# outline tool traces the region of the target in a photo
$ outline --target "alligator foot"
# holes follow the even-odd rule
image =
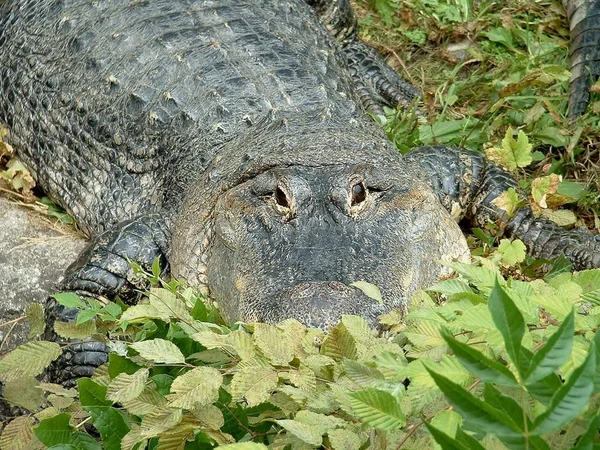
[[[392,70],[377,51],[355,37],[351,42],[343,44],[343,50],[348,60],[351,75],[354,81],[357,93],[365,109],[375,114],[384,114],[382,104],[395,108],[400,106],[406,110],[417,99],[421,97],[420,91],[401,78],[396,72]]]

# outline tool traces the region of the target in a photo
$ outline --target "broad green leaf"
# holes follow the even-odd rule
[[[496,361],[490,359],[472,347],[457,340],[448,332],[444,332],[443,338],[462,364],[472,373],[483,381],[509,386],[519,386],[512,372],[502,364]]]
[[[167,396],[170,407],[179,408],[190,410],[196,407],[209,405],[215,402],[219,396],[219,389],[223,381],[223,377],[217,369],[210,367],[197,367],[176,378],[171,386],[171,395]]]
[[[333,450],[359,450],[363,442],[363,441],[357,434],[350,430],[346,429],[334,429],[327,432],[328,437]]]
[[[77,432],[72,435],[72,439],[71,443],[79,450],[102,450],[101,446],[96,439],[88,434],[81,432]]]
[[[317,446],[321,445],[322,441],[322,434],[318,427],[293,420],[277,420],[275,422],[298,438],[307,443],[313,445]]]
[[[166,405],[167,401],[165,398],[153,389],[145,388],[139,396],[131,400],[122,401],[121,403],[126,410],[132,414],[140,416],[149,414]]]
[[[192,411],[195,417],[206,427],[213,430],[219,430],[224,424],[224,418],[223,414],[219,408],[213,405],[209,405],[199,406]]]
[[[495,434],[498,436],[503,435],[509,437],[520,437],[521,433],[519,427],[515,424],[513,419],[502,411],[499,411],[473,395],[461,386],[451,381],[447,378],[434,371],[427,369],[430,375],[456,411],[462,416],[464,421],[484,430]]]
[[[30,447],[33,447],[34,435],[31,418],[25,416],[15,417],[15,418],[5,426],[0,435],[0,448],[4,450],[24,450]]]
[[[243,442],[237,443],[224,445],[220,445],[217,449],[224,450],[267,450],[268,448],[264,444],[249,442]]]
[[[496,198],[492,202],[496,207],[505,212],[508,218],[513,217],[515,213],[518,209],[523,203],[523,199],[520,198],[516,190],[511,187]]]
[[[255,365],[249,364],[240,368],[234,375],[230,385],[232,397],[234,401],[239,401],[244,398],[250,407],[255,406],[267,401],[272,393],[277,387],[278,377],[276,372],[270,367],[264,367],[260,365]]]
[[[489,297],[488,306],[493,320],[503,337],[508,355],[520,374],[521,373],[520,354],[521,344],[525,331],[525,323],[522,315],[510,297],[497,281],[496,282]]]
[[[485,450],[484,447],[477,443],[477,446],[473,447],[470,447],[449,436],[432,425],[426,421],[423,422],[434,439],[444,450]]]
[[[588,356],[583,364],[577,369],[573,373],[566,383],[554,394],[550,405],[547,411],[541,415],[535,420],[531,433],[538,435],[549,433],[558,429],[580,414],[587,405],[589,399],[593,392],[594,385],[593,382],[596,369],[596,352],[595,343],[591,344]]]
[[[116,378],[112,380],[108,387],[107,393],[106,397],[116,403],[120,403],[132,400],[139,396],[144,389],[144,387],[149,375],[149,369],[143,368],[131,375],[124,373],[119,374]]]
[[[181,364],[185,363],[185,358],[177,346],[171,342],[163,339],[158,338],[152,340],[137,342],[129,345],[129,346],[139,352],[140,356],[146,359],[157,363],[176,364]]]
[[[542,215],[553,222],[559,226],[563,227],[575,224],[577,220],[577,218],[574,212],[569,210],[564,209],[554,210],[546,209],[542,211]]]
[[[50,296],[55,299],[60,305],[70,308],[76,308],[83,309],[87,308],[87,304],[76,294],[71,292],[65,292],[61,293],[57,293]]]
[[[384,376],[379,370],[370,367],[356,361],[348,360],[343,360],[343,366],[347,376],[353,381],[363,387],[371,387],[380,384],[384,381]]]
[[[330,330],[321,347],[321,354],[328,356],[338,361],[343,358],[354,359],[356,358],[356,343],[354,338],[350,333],[342,321]]]
[[[372,388],[368,388],[360,391],[349,393],[349,399],[351,406],[357,417],[374,428],[389,430],[393,430],[401,428],[406,422],[406,418],[394,396],[388,392],[383,391]]]
[[[99,431],[102,441],[105,450],[121,450],[121,442],[124,436],[129,432],[130,428],[123,415],[116,409],[112,407],[94,406],[85,408],[90,414],[93,420],[94,427]]]
[[[455,278],[452,278],[438,282],[428,288],[427,291],[438,292],[448,296],[458,293],[465,292],[474,292],[469,285],[463,281]]]
[[[524,132],[519,129],[517,139],[513,139],[514,130],[509,126],[503,139],[501,148],[491,148],[485,150],[486,156],[491,160],[511,171],[528,166],[532,161],[532,146]]]
[[[141,428],[140,432],[141,436],[150,438],[157,436],[161,433],[174,427],[182,421],[183,414],[181,409],[169,408],[163,408],[146,415],[142,418]]]
[[[26,312],[27,320],[29,324],[30,330],[28,334],[28,339],[31,340],[43,333],[45,329],[44,307],[39,303],[34,302],[29,304],[26,308]]]
[[[503,412],[513,419],[515,423],[523,432],[531,427],[531,422],[520,405],[512,398],[503,394],[490,383],[486,383],[483,394],[484,394],[484,400],[490,405],[498,410]]]
[[[75,429],[69,423],[71,416],[66,413],[62,413],[54,417],[42,420],[39,425],[35,427],[34,432],[40,442],[49,447],[60,444],[69,444],[71,441],[71,436]]]
[[[367,296],[375,300],[380,304],[383,304],[383,300],[381,292],[378,286],[368,282],[360,280],[362,281],[355,281],[357,282],[350,283],[350,285],[359,289]]]
[[[55,360],[63,353],[59,344],[54,342],[38,341],[34,341],[19,346],[3,357],[0,361],[0,379],[7,380],[24,376],[35,376],[39,375]]]
[[[54,324],[54,331],[61,337],[68,339],[83,339],[88,337],[95,333],[96,333],[96,325],[94,321],[89,321],[79,324],[79,325],[74,322],[68,322],[56,321]]]
[[[186,323],[190,323],[194,320],[188,310],[183,300],[175,295],[174,293],[166,289],[160,288],[152,288],[148,296],[150,305],[156,308],[161,316],[175,319],[180,320]]]
[[[260,323],[256,323],[254,331],[254,339],[257,345],[266,357],[270,360],[273,365],[280,366],[287,366],[294,356],[292,342],[284,332],[269,324]]]
[[[45,397],[41,389],[39,389],[39,381],[30,376],[23,376],[23,377],[7,380],[4,384],[2,391],[2,396],[4,400],[10,403],[24,408],[28,410],[35,410],[42,406],[45,401]]]
[[[524,244],[521,240],[517,239],[513,240],[512,242],[508,239],[502,239],[498,247],[498,251],[501,256],[501,261],[508,266],[512,266],[525,260],[526,256],[526,248]]]
[[[567,359],[572,349],[574,330],[574,311],[572,311],[565,319],[557,330],[533,356],[528,370],[524,377],[523,382],[527,384],[533,383],[544,378],[559,368]]]
[[[88,378],[79,378],[77,382],[80,400],[81,403],[84,408],[98,406],[108,406],[113,405],[111,401],[106,399],[107,386],[103,386]]]
[[[161,311],[154,306],[147,303],[142,303],[130,307],[121,315],[119,322],[124,323],[122,322],[132,323],[143,322],[149,319],[159,319],[165,322],[169,322],[169,316],[167,312]]]

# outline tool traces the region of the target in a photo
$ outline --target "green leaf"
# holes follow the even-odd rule
[[[88,378],[79,378],[77,381],[78,388],[81,405],[85,408],[95,406],[108,406],[113,405],[111,401],[106,399],[107,386],[103,386]]]
[[[349,284],[354,287],[360,290],[367,296],[375,300],[382,305],[383,301],[382,295],[379,287],[371,283],[364,281],[360,280]]]
[[[73,322],[68,322],[56,321],[54,324],[54,331],[61,337],[68,339],[83,339],[88,337],[95,333],[96,333],[96,325],[94,321],[87,321],[80,324]]]
[[[490,148],[485,151],[487,157],[491,160],[511,171],[528,166],[532,161],[532,146],[529,142],[528,138],[522,130],[519,130],[517,139],[513,139],[514,130],[510,126],[506,132],[505,136],[502,141],[502,148]]]
[[[509,218],[514,216],[515,213],[522,204],[523,200],[519,197],[518,193],[515,189],[511,187],[496,198],[492,202],[495,206],[504,211]]]
[[[423,422],[434,439],[444,450],[486,450],[478,442],[476,447],[469,447],[465,445],[457,440],[449,436],[432,425],[426,421]]]
[[[327,432],[330,443],[333,450],[359,450],[363,442],[363,441],[357,434],[350,430],[346,429],[335,429]]]
[[[451,381],[445,377],[427,368],[428,372],[450,403],[466,422],[471,424],[488,432],[494,433],[498,436],[515,437],[521,437],[521,431],[512,418],[503,412],[496,409],[474,396],[461,386]]]
[[[61,305],[70,308],[86,309],[87,305],[77,294],[70,292],[64,292],[62,293],[58,293],[50,296],[53,298]]]
[[[39,375],[55,360],[63,353],[59,344],[54,342],[38,341],[22,344],[3,357],[0,361],[0,378],[6,380],[23,376],[35,376]]]
[[[249,442],[241,442],[243,443],[238,443],[223,445],[217,447],[222,450],[267,450],[268,448],[264,444]]]
[[[101,445],[91,436],[85,433],[81,432],[77,432],[73,434],[71,443],[79,450],[102,450]]]
[[[523,381],[526,385],[535,382],[544,378],[559,368],[567,359],[572,349],[574,330],[574,311],[572,311],[563,321],[559,328],[533,356],[531,360],[529,368],[524,377]]]
[[[502,239],[498,247],[498,251],[501,256],[501,261],[508,266],[512,266],[516,264],[524,261],[526,257],[526,248],[524,244],[521,240],[517,239],[513,240],[512,242],[508,239]]]
[[[209,405],[215,402],[219,396],[219,389],[223,381],[223,377],[217,369],[210,367],[197,367],[176,378],[171,385],[171,390],[172,394],[167,397],[169,401],[169,407],[180,408],[189,410],[198,407]]]
[[[8,380],[4,384],[2,391],[3,399],[10,403],[24,408],[30,410],[35,410],[43,405],[45,401],[45,397],[41,389],[39,389],[39,381],[30,376],[25,376]]]
[[[144,358],[157,363],[174,364],[185,364],[185,358],[177,346],[171,342],[163,339],[158,338],[152,340],[137,342],[129,345],[134,349]]]
[[[512,418],[517,426],[523,431],[529,429],[531,425],[531,421],[526,415],[522,407],[512,398],[503,394],[490,383],[486,383],[483,394],[484,394],[484,400],[490,405],[500,411],[502,411]]]
[[[342,321],[330,330],[321,347],[321,354],[328,356],[338,361],[343,358],[354,359],[356,358],[356,343],[354,338],[350,333]]]
[[[121,450],[121,444],[122,438],[129,432],[130,427],[122,415],[117,409],[110,407],[95,406],[85,408],[90,414],[93,420],[94,427],[99,431],[102,441],[105,450]]]
[[[525,331],[525,323],[522,315],[511,298],[496,280],[495,284],[489,297],[488,306],[494,322],[503,337],[508,355],[520,374],[521,372],[520,365],[521,344]]]
[[[32,340],[36,337],[43,333],[45,329],[45,323],[44,310],[43,306],[39,303],[33,303],[29,304],[26,308],[26,312],[27,320],[29,324],[30,330],[27,336],[28,340]]]
[[[587,406],[588,401],[592,395],[594,386],[593,382],[596,368],[596,350],[595,343],[591,344],[588,356],[582,365],[574,371],[567,383],[562,386],[555,394],[547,411],[536,418],[530,433],[538,435],[549,433],[557,430],[574,418]]]
[[[145,368],[139,370],[132,375],[126,373],[122,373],[112,380],[108,387],[106,398],[118,403],[132,400],[139,396],[144,389],[147,380],[149,375],[149,369]]]
[[[596,440],[600,426],[600,414],[597,414],[589,423],[587,430],[577,439],[577,444],[570,450],[593,450],[597,448],[594,444]]]
[[[25,416],[16,417],[5,426],[0,435],[0,448],[4,450],[22,450],[33,447],[32,442],[34,439],[34,433],[30,418]]]
[[[343,360],[343,366],[347,376],[353,381],[363,387],[371,387],[380,384],[384,381],[384,376],[379,370],[370,367],[356,361],[348,360]]]
[[[512,37],[510,30],[502,27],[498,27],[482,33],[483,36],[487,37],[490,41],[501,44],[510,49],[514,49],[514,45]]]
[[[393,430],[401,428],[406,422],[406,418],[394,396],[390,393],[373,388],[369,388],[349,394],[351,406],[357,416],[364,422],[375,428],[389,430]]]
[[[518,386],[518,383],[511,371],[500,363],[490,359],[472,347],[457,340],[447,331],[441,334],[447,344],[461,362],[469,371],[482,380],[486,382],[490,382],[508,386]]]
[[[317,446],[321,445],[322,441],[322,434],[316,426],[308,425],[304,423],[293,420],[275,420],[279,425],[303,441],[309,444]]]
[[[277,387],[278,377],[276,372],[270,367],[265,367],[261,365],[248,364],[240,367],[234,375],[230,385],[231,389],[231,394],[235,402],[244,398],[250,407],[255,406],[267,401],[272,393]]]
[[[290,339],[280,330],[271,324],[255,323],[254,338],[257,346],[270,361],[273,365],[280,366],[287,366],[294,356],[294,348]]]
[[[70,444],[72,434],[75,429],[69,423],[71,417],[68,413],[63,413],[50,418],[42,420],[38,426],[34,428],[34,433],[41,442],[48,447],[60,444]]]

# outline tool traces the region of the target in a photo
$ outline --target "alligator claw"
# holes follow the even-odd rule
[[[395,108],[399,106],[404,109],[408,109],[415,100],[422,97],[421,92],[399,76],[385,61],[377,51],[358,39],[356,37],[343,45],[343,50],[346,56],[358,96],[365,109],[375,114],[384,114],[382,106],[389,106]]]

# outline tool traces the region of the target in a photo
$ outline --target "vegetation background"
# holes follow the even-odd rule
[[[112,352],[109,363],[72,390],[35,380],[61,352],[59,344],[38,339],[44,326],[42,307],[34,305],[28,312],[32,340],[0,360],[5,400],[33,412],[4,424],[0,447],[7,450],[38,449],[66,450],[201,449],[315,449],[599,449],[600,338],[595,334],[600,324],[600,269],[572,273],[567,260],[545,261],[529,258],[521,241],[502,238],[500,224],[492,223],[482,229],[469,230],[473,264],[452,264],[458,274],[414,295],[406,318],[394,312],[382,317],[382,331],[376,336],[362,319],[348,316],[327,335],[291,320],[279,325],[223,323],[213,305],[193,290],[160,278],[158,267],[135,269],[154,286],[143,301],[129,309],[119,301],[104,303],[63,293],[56,298],[62,304],[82,308],[76,324],[57,323],[56,330],[64,338],[111,337]],[[573,123],[565,118],[568,81],[568,28],[560,2],[512,0],[506,2],[455,0],[358,0],[355,5],[360,19],[361,37],[382,52],[399,73],[424,92],[423,107],[376,117],[402,152],[431,143],[458,145],[482,152],[515,174],[525,195],[510,191],[499,201],[509,211],[526,202],[536,211],[563,226],[599,229],[599,100],[594,96],[587,115]],[[13,158],[0,173],[6,184],[26,195],[32,194],[27,172]],[[70,218],[47,201],[47,213],[67,222]],[[362,285],[369,296],[379,295],[375,286]]]

